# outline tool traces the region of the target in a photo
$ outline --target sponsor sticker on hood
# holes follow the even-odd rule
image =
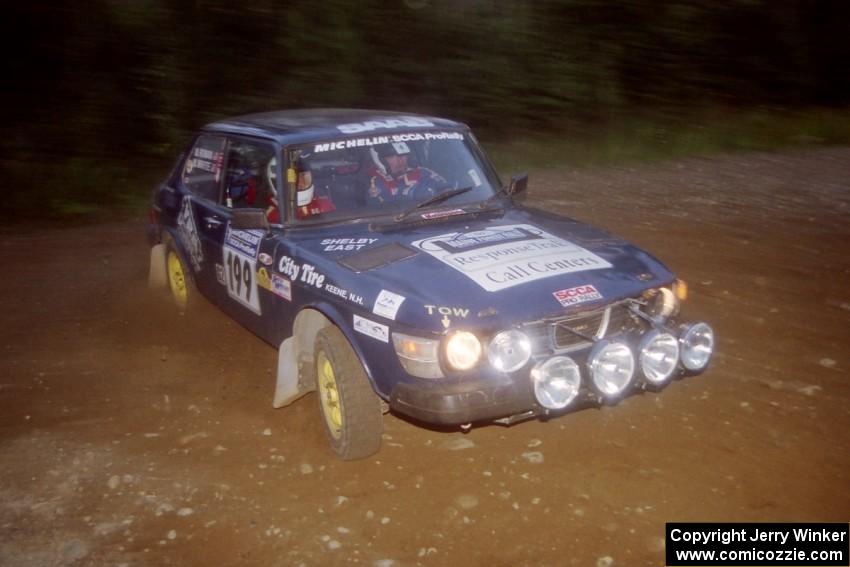
[[[584,302],[602,299],[603,297],[593,285],[586,285],[565,289],[553,292],[553,296],[558,300],[561,305],[565,307]]]
[[[353,324],[355,331],[356,331],[385,343],[389,343],[389,330],[388,326],[376,322],[359,316],[355,314],[353,317]]]
[[[489,292],[494,292],[541,279],[574,272],[611,268],[611,264],[599,256],[571,242],[546,232],[535,226],[527,224],[493,226],[478,231],[450,233],[413,242],[412,246],[427,253],[460,272]]]
[[[373,308],[373,313],[377,314],[392,320],[395,320],[398,311],[402,304],[406,298],[398,294],[383,289],[377,297]]]

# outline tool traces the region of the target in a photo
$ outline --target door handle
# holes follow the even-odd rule
[[[209,228],[213,228],[221,226],[224,222],[213,216],[207,216],[203,219]]]

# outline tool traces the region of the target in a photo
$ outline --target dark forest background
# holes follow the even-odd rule
[[[282,108],[325,106],[383,108],[441,115],[469,123],[503,167],[596,163],[734,150],[850,142],[850,2],[758,0],[618,1],[371,0],[314,2],[181,0],[93,0],[84,2],[7,3],[4,7],[2,170],[8,187],[16,187],[4,200],[2,216],[73,217],[142,203],[195,128],[222,116]]]

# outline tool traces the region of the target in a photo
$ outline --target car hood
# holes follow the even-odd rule
[[[392,320],[405,327],[440,332],[457,328],[498,328],[603,305],[673,281],[674,276],[663,264],[641,249],[603,231],[577,221],[533,209],[511,207],[496,217],[483,218],[466,215],[424,223],[419,221],[380,232],[360,224],[321,229],[297,236],[305,258],[326,275],[332,294],[358,298],[360,306],[382,323]]]

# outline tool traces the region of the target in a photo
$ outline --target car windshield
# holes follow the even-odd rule
[[[305,223],[336,221],[403,213],[421,205],[410,217],[420,219],[444,215],[447,210],[460,210],[463,206],[490,198],[499,190],[499,180],[493,169],[483,156],[470,135],[456,131],[419,131],[345,138],[316,142],[294,148],[290,155],[293,172],[289,176],[296,189],[296,207],[293,221]]]

